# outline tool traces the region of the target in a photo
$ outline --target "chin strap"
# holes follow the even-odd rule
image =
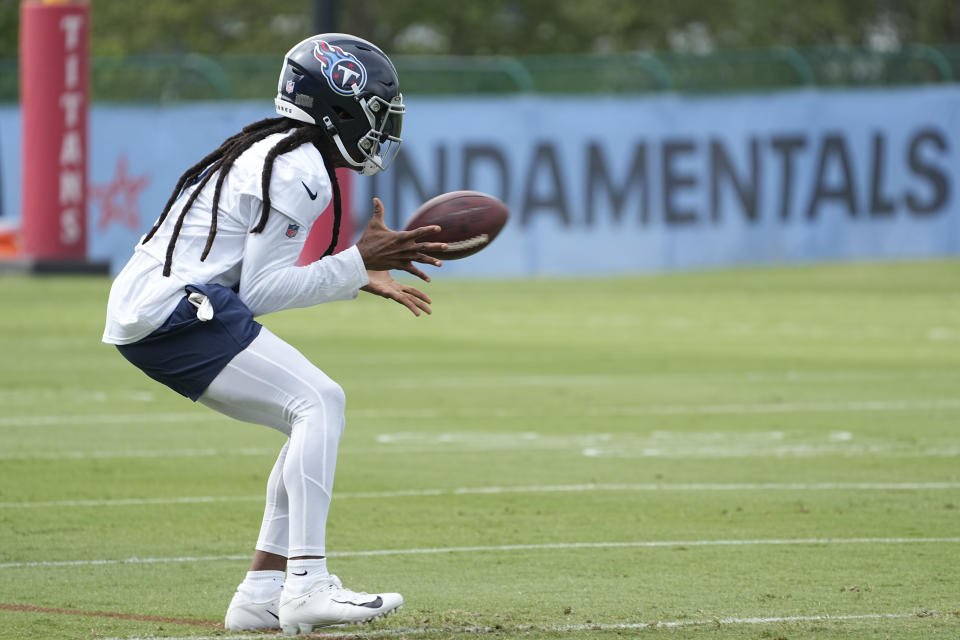
[[[336,128],[328,116],[324,116],[323,123],[326,132],[333,140],[345,161],[354,167],[360,169],[361,174],[368,176],[373,175],[382,170],[379,156],[369,156],[365,162],[361,163],[356,162],[348,152]]]

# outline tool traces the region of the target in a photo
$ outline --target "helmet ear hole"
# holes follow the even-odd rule
[[[347,111],[341,107],[334,105],[333,109],[337,116],[342,120],[352,120],[353,116]]]

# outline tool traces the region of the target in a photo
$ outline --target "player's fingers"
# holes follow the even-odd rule
[[[407,264],[399,268],[427,282],[431,281],[430,277],[425,273],[416,267],[411,263],[407,263]]]
[[[428,315],[432,315],[432,311],[429,304],[419,299],[411,297],[410,299],[413,305]],[[420,316],[415,310],[414,314]]]
[[[398,298],[397,300],[412,312],[415,316],[420,317],[420,310],[417,304],[412,300],[407,297],[400,299]]]
[[[414,246],[416,250],[421,253],[431,253],[429,254],[441,253],[448,250],[448,243],[429,242],[431,243],[418,243]]]
[[[379,225],[385,226],[384,219],[384,207],[382,202],[377,196],[372,199],[374,208],[372,218],[373,222]]]
[[[402,239],[416,239],[431,234],[437,233],[441,231],[441,227],[438,225],[427,225],[429,226],[420,227],[407,231],[399,232],[405,235]]]
[[[410,309],[415,315],[419,316],[421,311],[429,315],[432,313],[431,309],[428,303],[420,298],[406,292],[411,288],[405,287],[404,292],[403,299],[399,301]]]
[[[404,288],[404,292],[419,299],[420,300],[428,304],[432,304],[432,300],[426,294],[419,290],[413,287],[408,286]]]
[[[435,257],[427,254],[419,253],[411,260],[418,262],[431,265],[437,267],[442,267],[442,261]]]

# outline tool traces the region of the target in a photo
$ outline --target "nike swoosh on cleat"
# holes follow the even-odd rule
[[[365,603],[358,603],[347,601],[331,600],[335,602],[342,604],[347,604],[355,606],[369,608],[373,609],[380,608],[383,604],[382,598],[378,596],[377,598],[369,602]]]
[[[278,620],[279,620],[279,615],[269,610],[266,610],[266,614],[267,613],[272,616]]]
[[[298,573],[294,571],[291,571],[291,574],[297,576],[306,576],[308,572],[305,570],[304,569],[303,573]]]
[[[306,189],[307,193],[311,200],[315,200],[317,198],[318,192],[311,191],[309,187],[304,183],[306,182],[301,181],[301,183],[304,187]]]

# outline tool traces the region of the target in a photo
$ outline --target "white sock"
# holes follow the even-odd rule
[[[284,587],[287,593],[294,596],[301,595],[309,590],[312,585],[329,575],[326,564],[326,558],[318,559],[293,559],[288,561],[288,577]]]
[[[284,572],[278,571],[265,570],[263,571],[248,571],[243,581],[240,585],[254,602],[261,602],[273,600],[277,598],[284,583]]]

